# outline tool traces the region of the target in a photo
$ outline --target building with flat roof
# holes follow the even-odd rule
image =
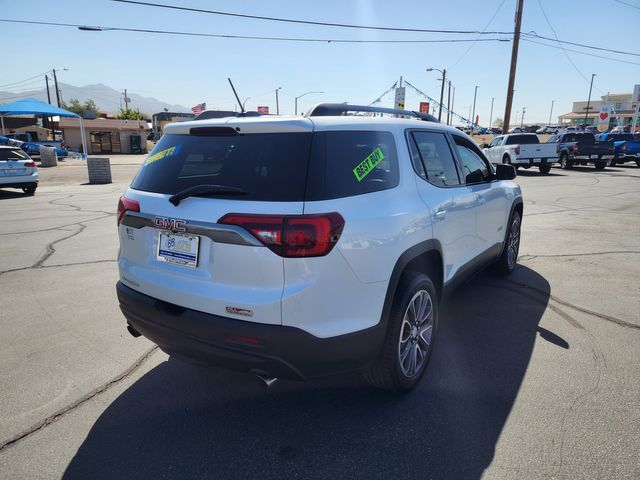
[[[147,153],[146,137],[147,133],[147,122],[143,120],[124,120],[97,118],[92,120],[84,120],[85,135],[88,154],[119,153]],[[72,150],[80,152],[82,148],[80,122],[78,118],[61,118],[59,124],[63,134],[65,145]]]
[[[600,97],[600,100],[591,100],[587,111],[587,101],[581,101],[573,102],[572,111],[559,116],[558,119],[560,125],[594,125],[604,103],[608,103],[611,109],[609,129],[619,125],[625,125],[633,123],[633,117],[635,110],[635,105],[632,101],[632,93],[622,93],[620,94],[611,94]]]

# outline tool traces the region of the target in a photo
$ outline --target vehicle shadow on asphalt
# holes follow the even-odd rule
[[[19,190],[0,190],[0,200],[6,199],[10,199],[22,197],[27,197],[28,195]]]
[[[545,177],[562,177],[567,176],[560,171],[556,171],[552,169],[549,173],[545,174],[540,173],[540,171],[536,168],[526,169],[520,168],[517,172],[517,176],[530,177],[538,177],[536,176]]]
[[[252,377],[212,368],[201,368],[170,359],[149,371],[110,404],[95,423],[64,473],[64,479],[134,478],[138,479],[179,478],[243,479],[248,478],[422,478],[479,479],[492,460],[496,443],[512,408],[529,363],[540,321],[549,300],[550,284],[536,272],[520,265],[509,281],[484,274],[460,289],[443,311],[437,341],[429,369],[417,389],[404,396],[370,388],[358,375],[347,375],[310,383],[282,382],[269,391],[260,388]]]

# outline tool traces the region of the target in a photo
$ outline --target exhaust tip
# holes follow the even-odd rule
[[[141,335],[136,329],[129,324],[127,324],[127,327],[126,327],[129,333],[135,338],[140,337]]]
[[[254,369],[250,372],[258,379],[261,386],[267,389],[269,389],[274,386],[278,379],[274,377],[272,377],[267,373],[261,370]]]

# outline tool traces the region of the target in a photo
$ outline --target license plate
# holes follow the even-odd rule
[[[199,237],[197,236],[161,231],[159,231],[157,260],[194,268],[197,267],[199,244]]]
[[[597,155],[591,155],[590,158],[593,159],[597,159],[600,157]]]
[[[3,172],[5,176],[9,176],[22,175],[24,174],[25,170],[24,168],[19,168],[21,169],[4,169]]]

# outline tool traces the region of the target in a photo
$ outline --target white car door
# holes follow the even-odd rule
[[[416,178],[419,194],[429,210],[433,226],[433,237],[441,243],[444,268],[444,282],[449,282],[458,271],[473,260],[474,254],[476,223],[475,195],[460,177],[451,145],[445,133],[425,131],[413,131],[408,136],[414,169],[420,178]]]
[[[476,241],[474,249],[476,256],[491,255],[499,251],[505,236],[505,226],[508,220],[508,201],[501,183],[494,179],[493,170],[478,148],[473,143],[458,135],[453,135],[459,161],[465,176],[465,184],[475,194],[477,215]]]

